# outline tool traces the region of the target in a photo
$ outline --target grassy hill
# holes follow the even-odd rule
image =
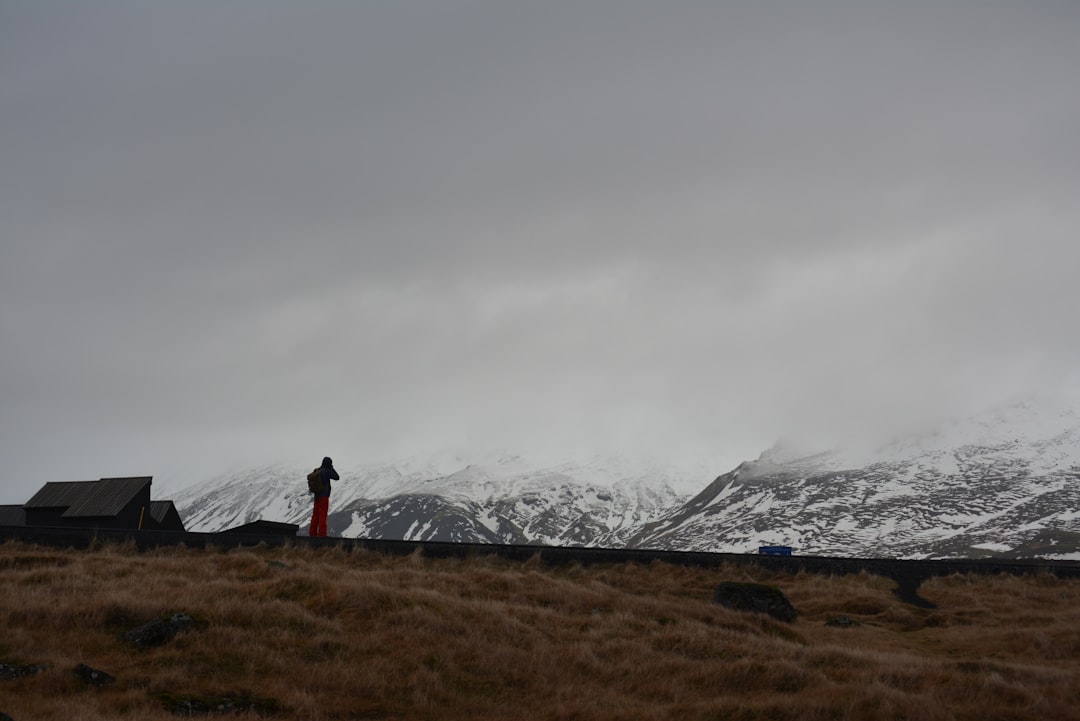
[[[1044,576],[955,576],[927,581],[920,590],[938,609],[904,606],[891,592],[893,581],[875,576],[784,575],[752,567],[688,568],[659,563],[550,567],[539,561],[399,557],[331,548],[173,549],[140,552],[131,545],[107,545],[71,552],[8,541],[0,546],[0,665],[43,670],[0,682],[0,710],[15,720],[175,719],[175,707],[202,717],[225,697],[232,705],[222,718],[595,720],[846,719],[1076,719],[1080,705],[1080,581]],[[723,580],[751,580],[780,587],[801,615],[793,625],[711,604],[713,588]],[[195,626],[162,646],[139,648],[119,636],[129,629],[172,613],[188,614]],[[82,682],[72,671],[81,663],[112,675],[117,682],[99,688]],[[841,614],[858,623],[845,628],[825,624]]]

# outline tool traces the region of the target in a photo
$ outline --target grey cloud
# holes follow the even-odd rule
[[[36,459],[64,448],[55,473],[87,476],[127,455],[161,473],[334,446],[378,458],[442,443],[680,447],[735,463],[783,433],[811,426],[832,434],[972,408],[1035,385],[1053,388],[1070,378],[1080,349],[1070,333],[1080,160],[1073,135],[1080,117],[1074,70],[1080,60],[1080,15],[1071,3],[873,3],[504,5],[493,3],[98,3],[86,6],[9,2],[0,11],[0,333],[4,477],[36,473]]]

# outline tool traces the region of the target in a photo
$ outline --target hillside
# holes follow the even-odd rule
[[[905,437],[886,445],[857,452],[850,449],[806,455],[777,447],[719,477],[679,509],[645,528],[629,542],[632,547],[729,552],[742,552],[760,543],[792,545],[805,554],[926,558],[1031,557],[1080,559],[1080,416],[1073,407],[1051,401],[1030,399],[942,426],[933,433]]]
[[[131,544],[68,552],[9,542],[0,547],[0,669],[33,669],[20,678],[0,680],[0,711],[15,720],[161,720],[176,717],[165,708],[185,704],[199,716],[220,716],[197,709],[224,700],[248,716],[288,719],[502,719],[606,721],[637,719],[692,721],[711,719],[870,720],[1073,719],[1080,699],[1080,581],[1051,577],[955,576],[926,581],[919,591],[938,605],[933,611],[904,605],[891,592],[891,582],[875,576],[790,575],[746,567],[713,569],[633,564],[551,567],[535,560],[523,563],[488,558],[442,559],[298,547],[222,550],[165,549],[138,553]],[[765,582],[783,590],[799,614],[792,624],[710,603],[715,585],[728,580]],[[193,625],[162,645],[138,648],[120,635],[147,622],[174,614],[190,615]],[[80,663],[116,680],[97,688],[72,673]]]

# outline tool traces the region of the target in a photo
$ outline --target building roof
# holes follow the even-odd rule
[[[115,516],[142,491],[150,486],[152,477],[131,477],[129,478],[105,478],[98,481],[78,482],[48,482],[23,506],[26,510],[67,508],[61,517],[70,518]]]
[[[68,518],[83,517],[108,517],[117,515],[140,493],[146,488],[148,500],[151,477],[132,477],[128,478],[106,478],[88,485],[82,497],[70,506],[63,516]]]
[[[96,483],[96,481],[88,482],[48,482],[23,505],[24,509],[45,509],[68,508],[84,494],[88,483]]]
[[[298,534],[299,524],[294,524],[264,520],[260,519],[246,524],[228,529],[220,532],[224,534],[261,534],[284,535],[294,536]]]

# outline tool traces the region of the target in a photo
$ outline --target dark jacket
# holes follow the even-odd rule
[[[320,468],[322,475],[323,488],[322,492],[315,494],[318,497],[329,497],[331,490],[331,480],[340,480],[339,475],[333,467],[331,458],[323,458],[323,462]]]

